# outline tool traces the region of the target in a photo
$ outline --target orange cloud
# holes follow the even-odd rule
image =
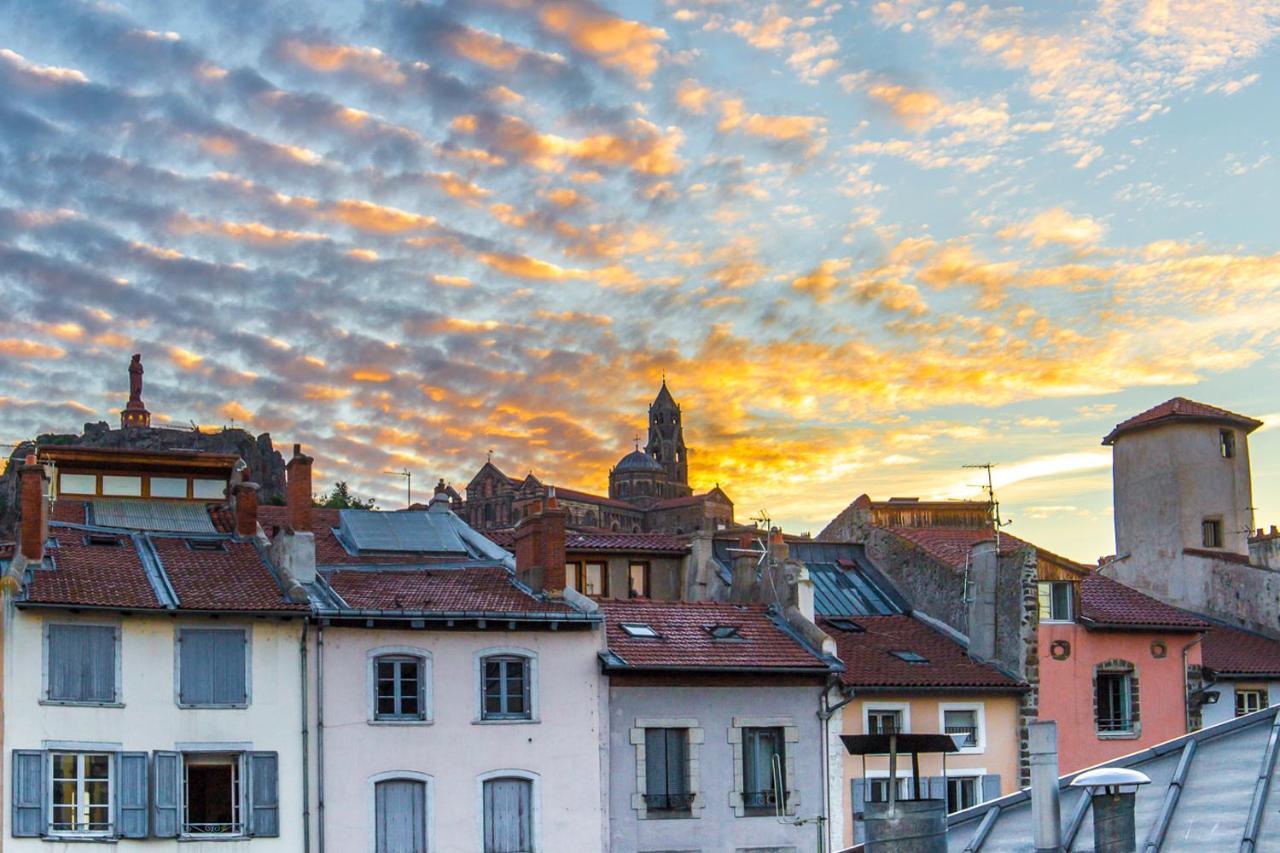
[[[676,91],[676,102],[678,106],[689,112],[697,114],[703,114],[711,100],[715,97],[715,92],[691,79],[686,79],[679,84]]]
[[[278,49],[281,56],[313,71],[328,73],[345,71],[380,82],[397,86],[403,84],[406,79],[398,64],[376,48],[328,43],[315,43],[293,38],[282,42]]]
[[[646,80],[656,70],[662,51],[660,42],[667,38],[665,30],[614,16],[602,10],[581,3],[561,2],[545,2],[540,1],[533,4],[538,11],[538,18],[545,29],[563,38],[575,49],[594,58],[606,67],[621,68],[637,79]]]
[[[1026,222],[1010,226],[1000,231],[997,235],[1004,239],[1023,238],[1029,240],[1034,247],[1040,247],[1048,243],[1082,246],[1096,243],[1104,234],[1105,228],[1101,223],[1087,216],[1076,217],[1062,207],[1056,207],[1042,212]]]
[[[583,270],[560,267],[545,261],[524,255],[496,252],[489,252],[478,255],[481,261],[495,270],[515,277],[536,280],[563,280],[583,278],[586,274]]]
[[[879,83],[869,87],[867,91],[871,97],[889,107],[892,113],[903,125],[913,130],[926,129],[935,122],[944,105],[942,99],[930,92],[923,90],[913,90],[897,84]]]
[[[643,175],[662,176],[679,171],[683,165],[675,151],[684,138],[677,127],[664,131],[644,119],[631,119],[624,127],[625,133],[598,133],[579,139],[541,133],[523,120],[514,116],[484,117],[464,115],[456,117],[450,125],[456,132],[479,135],[490,146],[545,171],[562,171],[566,160],[594,167],[624,168]]]
[[[57,359],[65,356],[66,351],[59,347],[22,339],[7,338],[9,339],[0,339],[0,354],[13,358],[37,360]]]
[[[436,222],[434,217],[415,214],[396,208],[380,205],[359,199],[343,199],[333,205],[330,212],[333,217],[359,230],[373,233],[394,234],[429,228]]]
[[[169,348],[168,354],[170,361],[176,366],[184,370],[194,370],[204,361],[204,357],[185,349],[175,346]]]
[[[812,156],[824,147],[826,138],[825,120],[815,116],[789,115],[766,115],[746,112],[742,99],[729,98],[721,102],[721,118],[717,128],[722,132],[737,130],[753,136],[781,143],[796,143],[802,146],[805,156]]]

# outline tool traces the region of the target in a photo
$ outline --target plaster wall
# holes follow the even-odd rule
[[[613,853],[645,853],[649,851],[703,851],[707,853],[732,853],[741,849],[763,849],[809,853],[817,849],[817,826],[811,823],[799,828],[779,823],[773,815],[737,817],[729,799],[735,782],[734,753],[729,737],[735,717],[789,718],[797,729],[797,743],[787,745],[795,759],[795,773],[787,786],[799,792],[796,817],[813,817],[822,809],[821,722],[817,715],[820,685],[700,686],[616,685],[609,687],[610,733],[609,850]],[[704,738],[698,749],[698,792],[704,805],[697,818],[640,819],[632,797],[637,793],[637,755],[629,733],[639,718],[679,718],[696,720]]]
[[[375,777],[406,771],[427,776],[429,844],[431,850],[463,851],[480,849],[483,817],[481,778],[492,771],[514,770],[533,775],[534,839],[538,853],[605,850],[601,759],[600,677],[596,660],[602,632],[595,630],[527,631],[419,631],[325,627],[324,632],[325,816],[326,850],[359,853],[373,850],[372,801]],[[431,655],[430,722],[402,724],[371,723],[368,678],[371,650],[388,647],[414,649]],[[535,720],[514,722],[480,722],[477,652],[496,648],[528,650],[537,656]]]
[[[609,598],[627,598],[629,590],[629,568],[634,561],[649,564],[649,597],[656,600],[677,600],[681,597],[683,557],[646,555],[634,557],[626,555],[602,555],[598,553],[569,551],[566,557],[567,561],[577,563],[606,561],[607,565]]]
[[[114,850],[181,850],[185,853],[233,853],[237,851],[295,853],[303,847],[300,644],[302,627],[300,620],[222,618],[127,616],[16,609],[7,602],[4,679],[4,780],[12,779],[12,750],[42,748],[47,740],[118,744],[121,751],[174,750],[178,743],[242,744],[253,750],[278,752],[280,837],[237,840],[111,839]],[[45,622],[114,625],[121,627],[119,654],[121,707],[81,707],[39,704],[43,683],[43,627]],[[175,631],[176,627],[249,627],[252,636],[250,702],[244,709],[179,709],[175,699]],[[86,842],[10,837],[7,804],[3,850],[49,853],[84,853]]]
[[[1002,795],[1018,790],[1019,770],[1019,696],[1013,695],[958,693],[882,693],[862,693],[861,697],[843,708],[843,734],[866,734],[867,710],[878,707],[904,708],[904,728],[911,733],[939,733],[943,731],[942,710],[945,705],[980,706],[983,720],[984,738],[980,748],[946,756],[946,768],[949,775],[964,775],[980,769],[985,774],[999,774]],[[843,754],[843,783],[845,812],[844,845],[850,847],[854,842],[862,822],[852,819],[851,784],[854,779],[863,779],[863,757]],[[942,755],[920,755],[921,778],[943,776]],[[887,776],[889,767],[888,756],[866,756],[867,777]],[[898,766],[899,775],[911,773],[910,757],[901,757]]]
[[[1059,768],[1063,775],[1187,734],[1186,682],[1182,650],[1196,639],[1195,634],[1136,631],[1088,630],[1075,623],[1040,623],[1040,669],[1039,720],[1058,722]],[[1094,666],[1117,658],[1134,664],[1138,680],[1138,718],[1135,734],[1099,736],[1095,726]],[[1198,642],[1187,649],[1186,666],[1198,667],[1202,659]],[[1062,660],[1053,659],[1054,644],[1060,640],[1070,644],[1069,656]],[[1158,658],[1152,644],[1163,643],[1165,656]]]

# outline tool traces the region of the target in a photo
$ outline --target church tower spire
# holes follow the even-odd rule
[[[129,367],[130,381],[130,396],[125,408],[121,411],[121,428],[132,428],[137,427],[146,428],[150,426],[150,413],[146,408],[141,398],[143,370],[140,354],[134,354]]]
[[[659,391],[649,409],[648,441],[645,448],[646,454],[660,464],[666,472],[670,497],[680,497],[692,494],[688,481],[688,469],[687,450],[683,436],[681,410],[671,394],[664,377]]]

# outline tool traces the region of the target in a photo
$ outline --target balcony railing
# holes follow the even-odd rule
[[[1100,716],[1097,721],[1097,731],[1101,733],[1128,733],[1133,731],[1134,727],[1134,722],[1131,716],[1127,715],[1119,715],[1117,716]]]
[[[778,804],[778,793],[773,790],[767,790],[763,791],[746,791],[742,792],[742,799],[744,807],[749,808],[772,808]],[[785,792],[786,796],[791,792]]]

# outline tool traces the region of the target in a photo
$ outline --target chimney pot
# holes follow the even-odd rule
[[[45,542],[48,536],[48,502],[46,498],[46,485],[49,473],[38,462],[35,454],[27,454],[26,463],[19,469],[20,485],[19,505],[20,513],[20,552],[30,563],[40,563],[43,559]]]
[[[242,482],[234,486],[233,491],[237,535],[243,537],[251,537],[257,534],[258,507],[258,495],[259,485],[251,482]]]
[[[301,445],[295,443],[293,456],[286,465],[286,500],[289,524],[294,530],[299,532],[312,530],[312,457],[305,455],[301,452]]]

